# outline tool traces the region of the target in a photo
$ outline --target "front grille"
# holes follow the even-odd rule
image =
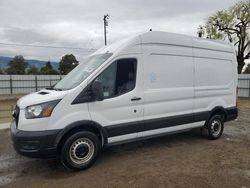
[[[15,109],[13,113],[13,116],[16,123],[16,127],[18,127],[19,118],[20,108],[16,105]]]

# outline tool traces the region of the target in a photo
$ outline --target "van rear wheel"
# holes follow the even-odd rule
[[[74,134],[68,137],[64,143],[61,150],[61,161],[64,166],[69,169],[76,170],[82,170],[87,168],[91,166],[96,160],[100,151],[101,145],[100,147],[100,142],[98,138],[94,133],[86,131],[82,131]]]
[[[208,133],[208,138],[212,140],[214,140],[220,138],[223,132],[224,128],[224,124],[223,117],[220,116],[222,115],[213,115],[210,119],[207,125],[206,126]]]

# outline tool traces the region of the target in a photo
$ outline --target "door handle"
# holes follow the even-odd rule
[[[130,100],[133,101],[137,101],[141,100],[141,97],[134,97]]]

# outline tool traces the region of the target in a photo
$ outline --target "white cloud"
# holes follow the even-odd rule
[[[108,42],[111,43],[130,35],[147,31],[151,28],[154,30],[159,30],[179,33],[191,35],[196,35],[196,31],[198,26],[203,23],[205,18],[218,10],[227,8],[233,4],[237,0],[206,0],[202,1],[196,0],[135,0],[86,0],[82,1],[76,0],[45,0],[41,1],[27,0],[0,0],[0,15],[1,19],[0,28],[0,42],[23,43],[44,45],[67,46],[89,48],[100,48],[103,44],[103,15],[109,12],[110,16],[108,31]],[[80,59],[84,59],[89,50],[73,50],[51,49],[24,47],[12,47],[0,46],[0,56],[12,56],[18,54],[22,54],[26,57],[48,60],[47,59],[59,60],[64,53],[72,53],[77,55]]]

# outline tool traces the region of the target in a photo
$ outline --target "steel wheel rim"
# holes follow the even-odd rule
[[[211,132],[214,137],[220,136],[219,135],[220,133],[222,128],[222,124],[221,121],[217,120],[213,120],[213,121],[211,125]]]
[[[69,156],[72,161],[77,164],[82,164],[86,163],[92,158],[94,154],[95,148],[93,141],[87,138],[79,138],[71,144],[69,152]]]

